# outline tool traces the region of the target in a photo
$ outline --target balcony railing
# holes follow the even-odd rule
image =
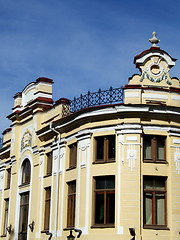
[[[74,113],[83,109],[95,106],[105,105],[109,104],[118,103],[123,103],[123,88],[112,88],[111,86],[109,90],[103,90],[103,91],[100,89],[96,92],[91,93],[89,90],[88,93],[84,95],[81,94],[80,97],[74,99],[70,101],[70,105],[68,104],[63,106],[63,116],[66,116],[72,113]]]

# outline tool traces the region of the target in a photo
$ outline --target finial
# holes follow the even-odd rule
[[[157,38],[156,37],[156,32],[153,32],[152,34],[153,36],[150,40],[149,38],[149,42],[153,43],[152,44],[152,48],[153,47],[159,48],[159,46],[155,45],[161,41]]]

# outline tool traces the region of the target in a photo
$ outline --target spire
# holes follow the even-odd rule
[[[159,48],[159,46],[155,45],[161,41],[157,38],[156,37],[156,32],[153,32],[152,34],[154,36],[150,39],[148,39],[150,40],[148,41],[152,43],[152,47]]]

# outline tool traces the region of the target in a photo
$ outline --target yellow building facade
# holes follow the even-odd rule
[[[128,239],[148,240],[157,239],[161,240],[180,239],[180,94],[179,81],[176,77],[171,78],[169,72],[174,65],[176,60],[157,46],[158,40],[154,34],[151,40],[152,47],[138,55],[134,58],[134,62],[140,73],[129,78],[129,83],[121,89],[112,89],[88,94],[72,101],[62,98],[54,103],[52,99],[52,80],[47,78],[39,78],[25,87],[22,92],[17,93],[14,97],[14,106],[11,113],[8,117],[12,122],[11,127],[3,131],[3,145],[0,151],[0,239],[24,240],[47,239],[58,240],[73,239],[72,235],[83,240],[109,240]]]

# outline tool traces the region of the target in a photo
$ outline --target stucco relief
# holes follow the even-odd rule
[[[174,159],[176,163],[176,169],[178,172],[179,175],[180,173],[180,147],[176,147],[176,152],[174,154]]]
[[[86,166],[87,150],[90,146],[90,141],[89,139],[85,139],[80,141],[79,140],[78,149],[79,147],[79,152],[80,164],[81,168],[87,167]]]
[[[127,151],[127,158],[129,161],[129,166],[131,169],[132,172],[133,170],[133,169],[135,166],[135,162],[137,158],[137,150],[135,149],[135,145],[133,144],[129,144],[129,149]]]

